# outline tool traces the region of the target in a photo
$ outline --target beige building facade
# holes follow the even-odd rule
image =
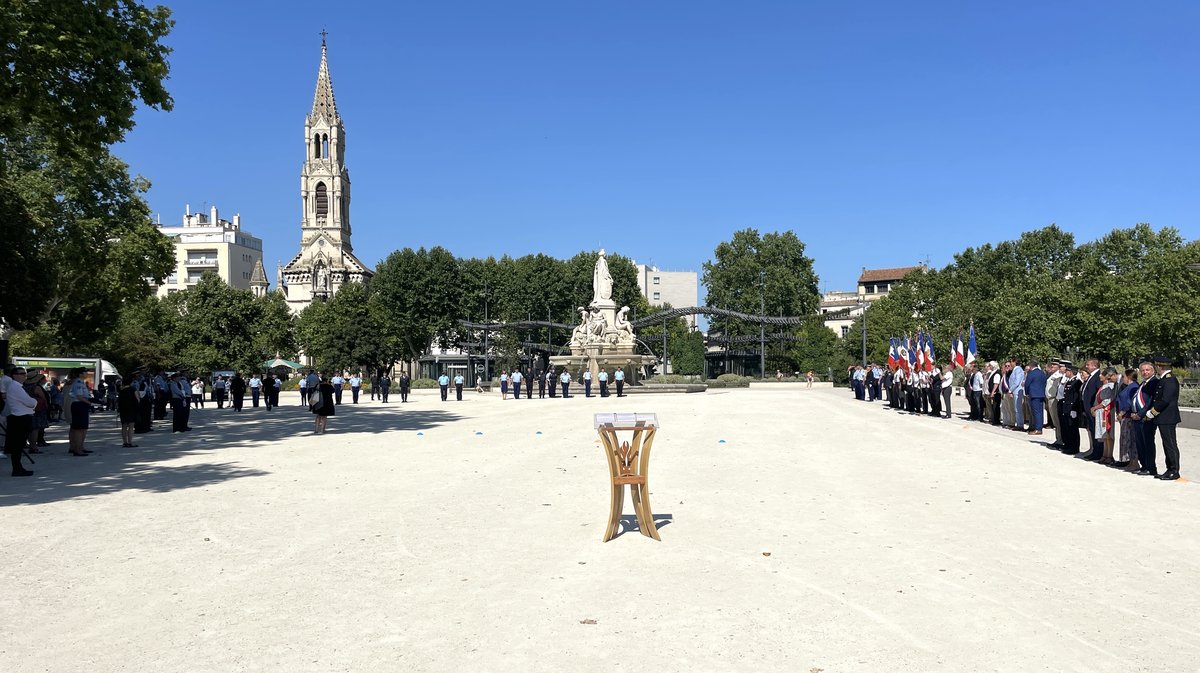
[[[854,292],[846,291],[827,291],[822,297],[819,310],[822,316],[829,316],[824,319],[824,324],[832,330],[841,338],[847,337],[854,322],[872,302],[888,295],[894,286],[900,282],[910,272],[924,268],[923,265],[882,269],[863,269]]]
[[[158,230],[173,241],[176,254],[176,268],[156,290],[160,297],[194,286],[205,272],[214,272],[233,288],[250,289],[255,267],[262,265],[262,240],[241,229],[241,216],[235,214],[232,221],[220,219],[217,207],[212,205],[208,214],[192,211],[187,205],[181,226],[159,226]]]
[[[663,271],[653,266],[635,263],[639,289],[653,307],[669,303],[673,308],[698,307],[698,273],[689,271]],[[697,315],[684,316],[690,327],[695,330],[697,324]]]

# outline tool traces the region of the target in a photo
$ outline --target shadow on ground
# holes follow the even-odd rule
[[[164,492],[206,486],[231,480],[263,476],[268,472],[220,460],[222,449],[266,446],[298,436],[313,434],[313,414],[300,405],[279,407],[269,412],[263,407],[248,407],[241,412],[211,407],[192,411],[190,432],[172,434],[170,418],[155,422],[152,433],[135,435],[136,448],[123,448],[115,413],[94,414],[86,443],[93,455],[81,458],[67,455],[66,424],[54,424],[45,434],[52,445],[33,457],[37,464],[24,463],[36,473],[28,478],[8,477],[6,455],[0,473],[0,507],[94,497],[125,490]],[[458,414],[406,405],[341,405],[329,421],[327,436],[362,433],[375,434],[424,430],[457,420]],[[186,456],[205,456],[212,461],[189,465],[165,464]]]

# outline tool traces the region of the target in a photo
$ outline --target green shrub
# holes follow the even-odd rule
[[[642,380],[646,384],[678,384],[701,383],[705,382],[700,376],[688,375],[658,375]]]
[[[718,387],[748,387],[750,382],[756,380],[752,377],[736,375],[737,374],[723,374],[717,377],[716,381],[722,382],[724,385]]]
[[[1191,407],[1195,408],[1200,407],[1200,388],[1182,388],[1180,394],[1179,403],[1181,407]]]
[[[440,387],[438,383],[435,379],[426,378],[411,379],[411,388],[416,389],[432,389]]]

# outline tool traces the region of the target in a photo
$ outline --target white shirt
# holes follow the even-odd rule
[[[345,380],[341,375],[335,375],[331,380],[331,384],[340,386],[340,385],[344,384]]]
[[[561,383],[571,383],[571,377],[568,372],[564,371],[560,376],[559,379]]]
[[[585,370],[583,373],[582,377],[584,381],[590,381],[592,377],[591,374],[590,370]]]
[[[361,387],[362,380],[361,377],[356,376],[352,376],[349,380],[351,387]]]
[[[260,377],[254,376],[249,380],[248,385],[252,389],[256,388],[260,388],[262,383]]]
[[[192,384],[192,391],[193,395],[198,396],[202,395],[204,390],[204,386],[202,382],[196,382]]]
[[[15,416],[23,416],[32,415],[36,406],[36,400],[25,391],[24,386],[10,379],[11,383],[8,383],[6,395],[7,400],[6,409],[6,415]]]
[[[608,374],[605,370],[601,370],[598,375],[598,380],[601,382],[607,382],[608,378]]]
[[[941,375],[943,383],[943,388],[951,388],[953,384],[954,374],[950,368],[946,368]]]
[[[519,372],[514,372],[511,377],[512,382],[519,384],[522,380],[522,374]]]

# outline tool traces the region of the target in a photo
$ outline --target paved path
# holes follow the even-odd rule
[[[1022,436],[960,421],[912,417],[851,400],[844,390],[723,390],[704,394],[507,402],[478,396],[444,404],[422,391],[408,404],[342,406],[325,436],[311,436],[311,419],[299,405],[233,412],[196,411],[193,432],[171,438],[168,426],[140,439],[139,449],[112,449],[116,429],[100,419],[92,458],[40,455],[34,479],[0,478],[0,538],[3,542],[0,660],[4,672],[213,671],[619,671],[642,662],[645,671],[1200,671],[1200,484],[1133,477],[1051,452]],[[606,467],[590,426],[591,411],[654,410],[664,425],[651,463],[652,505],[661,523],[661,544],[632,532],[601,544],[607,509]],[[1185,477],[1200,477],[1200,433],[1181,430]]]

